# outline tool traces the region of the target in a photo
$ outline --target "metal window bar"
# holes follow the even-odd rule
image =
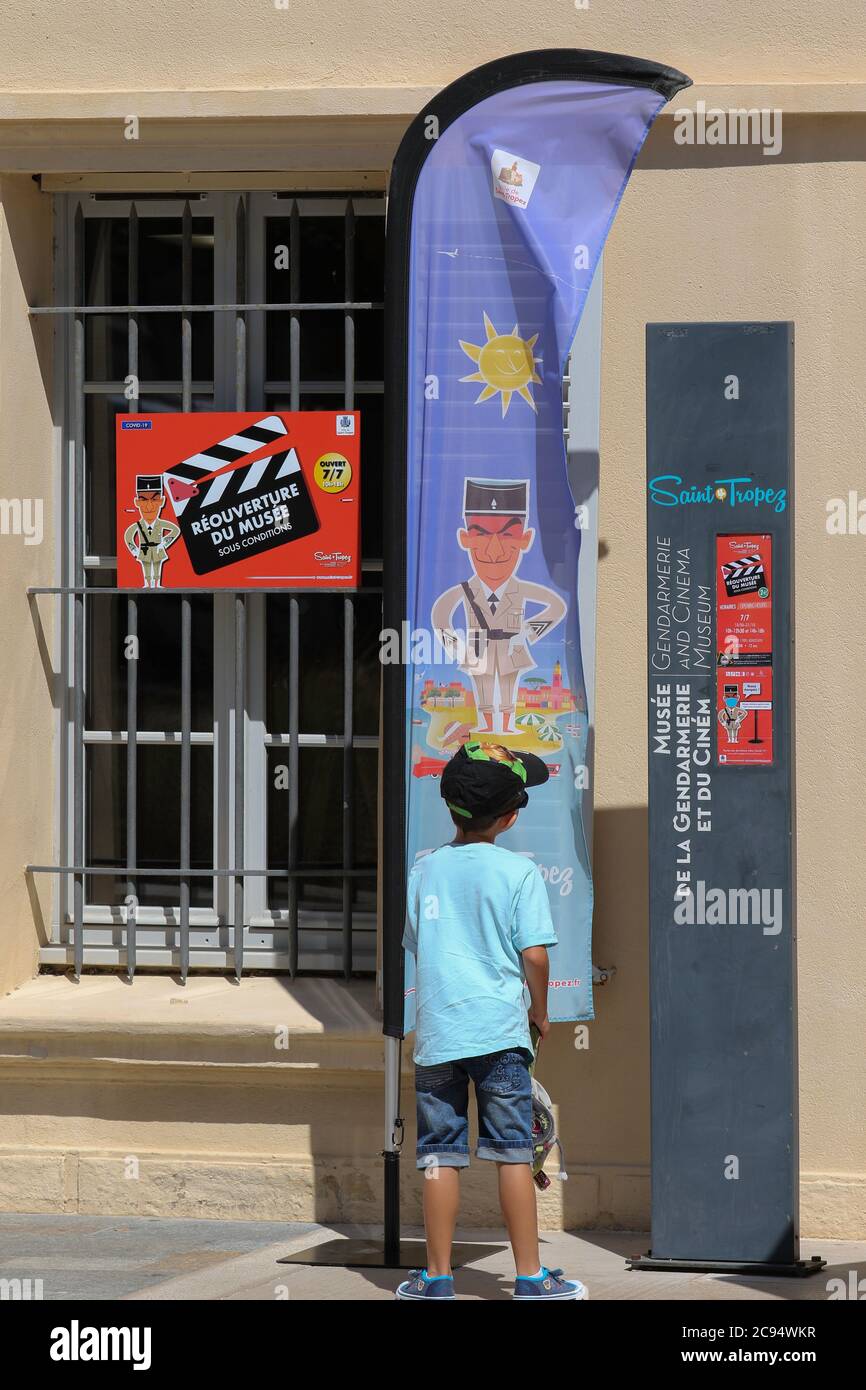
[[[243,971],[244,953],[245,901],[243,866],[245,854],[244,835],[245,758],[246,738],[246,652],[247,600],[243,594],[235,594],[235,763],[234,824],[235,862],[241,871],[234,877],[234,954],[236,978],[240,981]],[[242,311],[235,312],[235,403],[237,411],[244,410],[246,401],[246,322]],[[247,266],[246,261],[245,204],[242,195],[238,200],[235,220],[236,242],[235,277],[236,296],[240,302],[246,297]]]
[[[353,862],[353,752],[352,739],[354,723],[353,693],[354,689],[354,604],[351,596],[346,594],[343,605],[344,626],[343,662],[344,684],[343,717],[343,742],[342,857],[344,870],[351,867]],[[351,411],[354,403],[353,386],[355,360],[355,327],[353,310],[347,308],[344,319],[344,408]],[[344,290],[347,300],[351,301],[354,293],[355,233],[354,204],[350,197],[346,204],[344,223]],[[349,878],[343,877],[343,973],[346,980],[351,977],[353,961],[352,916],[352,902],[353,884]]]
[[[76,864],[84,861],[85,815],[85,760],[83,736],[85,721],[84,671],[85,667],[85,607],[83,591],[73,595],[73,722],[74,728],[73,775],[73,854]],[[73,514],[73,572],[76,589],[84,585],[85,512],[84,399],[83,386],[85,375],[85,332],[83,315],[76,314],[73,326],[74,391],[75,429]],[[76,875],[73,887],[74,976],[80,978],[83,966],[84,876]],[[73,283],[74,297],[82,304],[84,299],[84,256],[83,215],[80,203],[76,211]]]
[[[298,744],[299,704],[300,605],[298,599],[294,594],[290,601],[289,660],[289,773],[287,864],[291,871],[297,864],[299,829],[299,748]],[[297,301],[300,296],[300,215],[297,200],[292,200],[289,222],[289,268],[291,301]],[[287,894],[290,972],[293,979],[297,974],[299,965],[299,896],[297,879],[293,876],[288,879]],[[290,409],[299,410],[300,396],[300,317],[293,310],[289,323]]]
[[[191,784],[191,650],[192,644],[191,597],[184,593],[181,597],[181,718],[180,837],[179,859],[181,874],[179,885],[180,907],[180,981],[185,984],[188,975],[190,954],[189,932],[190,916]],[[183,312],[181,323],[182,375],[182,411],[191,411],[192,395],[192,320],[187,310]],[[192,300],[192,215],[188,199],[184,206],[182,221],[182,302],[186,305]]]
[[[122,878],[128,870],[108,865],[75,864],[71,865],[53,865],[27,864],[27,873],[38,873],[75,876],[80,875]],[[286,867],[255,869],[243,866],[227,867],[188,868],[186,876],[207,878],[216,877],[235,878],[241,876],[245,877],[286,878]],[[318,866],[311,870],[307,865],[290,871],[297,877],[309,876],[338,878],[347,873],[356,878],[369,879],[374,875],[369,868],[345,870],[341,867],[332,868]],[[179,870],[168,866],[149,867],[133,865],[132,872],[138,877],[179,876]]]
[[[234,956],[236,976],[241,978],[244,962],[244,878],[285,878],[288,885],[288,960],[292,977],[299,971],[298,879],[313,872],[315,877],[342,879],[342,972],[347,979],[353,971],[352,897],[354,880],[370,878],[370,869],[353,867],[353,755],[355,747],[376,746],[377,738],[355,737],[353,708],[355,596],[335,588],[316,592],[343,592],[343,736],[300,735],[298,673],[300,614],[298,597],[291,595],[289,615],[289,711],[287,735],[266,735],[265,744],[289,743],[288,852],[285,868],[248,868],[244,862],[245,731],[247,650],[247,594],[279,593],[283,590],[235,589],[234,865],[195,869],[191,865],[191,742],[214,744],[212,735],[192,734],[192,594],[199,590],[156,590],[181,598],[181,808],[178,870],[138,865],[138,743],[177,743],[177,735],[138,730],[139,681],[136,650],[127,664],[126,730],[103,734],[86,730],[85,681],[87,598],[126,594],[127,637],[138,640],[139,590],[111,586],[87,588],[85,569],[116,566],[116,558],[86,556],[86,496],[84,402],[87,394],[109,392],[112,385],[86,381],[85,316],[89,312],[127,315],[127,378],[123,384],[129,413],[138,413],[143,392],[139,377],[139,312],[181,312],[182,406],[190,411],[194,384],[192,378],[193,313],[231,311],[235,314],[235,408],[245,409],[247,390],[247,310],[290,311],[290,405],[298,410],[302,385],[300,374],[301,313],[326,307],[344,313],[344,409],[353,410],[356,390],[381,390],[381,383],[354,382],[355,311],[380,305],[354,301],[355,207],[350,197],[344,203],[344,300],[338,304],[302,303],[300,296],[300,208],[293,198],[290,213],[290,300],[287,304],[248,302],[247,200],[238,196],[235,219],[235,304],[192,305],[192,214],[188,199],[182,211],[182,305],[139,305],[139,215],[135,200],[129,206],[127,305],[87,306],[84,276],[84,215],[80,201],[75,207],[72,276],[73,305],[30,309],[32,313],[68,315],[71,323],[73,370],[73,526],[72,585],[33,587],[28,594],[56,594],[71,602],[73,662],[73,865],[28,865],[28,872],[72,876],[74,973],[80,977],[84,963],[85,884],[89,875],[126,879],[126,965],[130,981],[136,972],[138,919],[137,882],[141,877],[177,876],[179,883],[179,947],[181,979],[186,982],[190,966],[190,884],[193,877],[234,880]],[[299,747],[342,743],[342,862],[340,868],[297,866]],[[126,841],[125,868],[85,863],[86,745],[99,742],[126,743]],[[333,390],[332,383],[303,383],[303,389]],[[365,569],[380,569],[379,562],[367,562]],[[365,596],[382,590],[365,588]]]
[[[298,886],[295,874],[297,861],[299,818],[299,737],[299,671],[300,611],[298,598],[292,594],[289,607],[288,733],[289,737],[288,788],[288,832],[287,865],[289,876],[287,888],[289,964],[291,978],[296,978],[299,966]]]
[[[329,311],[340,312],[379,309],[383,308],[383,301],[368,301],[351,303],[344,301],[302,302],[293,300],[286,302],[230,302],[203,304],[183,303],[179,304],[144,305],[133,303],[122,305],[105,305],[91,306],[80,303],[64,306],[29,306],[28,316],[53,316],[120,315],[143,312],[149,314],[208,313],[229,312],[233,313],[260,312],[290,312],[294,315],[316,311]]]
[[[127,600],[127,634],[133,645],[133,651],[127,662],[127,752],[126,761],[127,783],[127,872],[126,919],[127,975],[131,983],[134,978],[137,960],[137,884],[131,870],[137,858],[138,660],[138,598],[131,595]],[[138,316],[130,312],[128,319],[127,371],[131,387],[128,413],[137,414],[139,407],[138,369],[139,365],[138,340]],[[128,295],[131,303],[136,303],[138,296],[138,212],[134,202],[130,210],[128,252]]]

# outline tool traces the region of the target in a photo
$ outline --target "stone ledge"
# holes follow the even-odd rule
[[[866,1239],[866,1175],[854,1174],[802,1174],[801,1179],[800,1208],[800,1225],[802,1234],[811,1238],[850,1240]]]
[[[277,1024],[288,1024],[293,1031],[315,1033],[381,1033],[374,980],[342,980],[306,977],[291,981],[287,976],[272,974],[246,977],[239,983],[227,975],[192,975],[183,986],[171,974],[139,974],[131,985],[119,974],[96,972],[83,975],[77,983],[69,974],[41,974],[0,999],[0,1031],[34,1019],[45,1025],[74,1023],[77,1028],[119,1024],[153,1030],[167,1026],[178,1031],[197,1031],[204,1027],[225,1025],[258,1030]]]
[[[135,1153],[138,1176],[130,1179],[130,1152],[0,1149],[0,1210],[197,1218],[375,1223],[382,1217],[382,1167],[379,1155],[312,1158],[302,1153],[280,1157],[264,1156]],[[540,1228],[554,1230],[580,1225],[590,1229],[609,1222],[609,1213],[601,1214],[598,1205],[599,1177],[590,1172],[573,1174],[567,1185],[555,1182],[539,1199]],[[495,1227],[500,1223],[495,1165],[476,1162],[461,1177],[462,1219]],[[405,1222],[422,1223],[423,1183],[409,1154],[402,1168],[401,1213]],[[634,1209],[629,1201],[613,1227],[628,1228]]]
[[[107,1074],[123,1066],[156,1067],[165,1078],[173,1068],[199,1073],[208,1068],[224,1074],[232,1068],[268,1076],[311,1072],[384,1074],[384,1043],[372,983],[309,979],[289,982],[278,976],[249,978],[239,986],[222,977],[195,977],[183,988],[167,976],[143,976],[130,987],[120,976],[84,976],[78,985],[68,977],[44,975],[0,1001],[0,1073],[9,1076],[28,1071],[35,1080],[96,1067]],[[404,1068],[411,1067],[410,1049],[404,1048]]]
[[[99,1056],[49,1059],[7,1058],[0,1054],[0,1085],[25,1084],[31,1086],[110,1084],[116,1086],[130,1083],[135,1085],[217,1087],[245,1086],[270,1087],[290,1086],[294,1090],[334,1089],[348,1086],[359,1092],[382,1095],[384,1069],[372,1057],[366,1062],[361,1058],[346,1065],[330,1065],[325,1055],[307,1063],[219,1062],[207,1059],[197,1061],[183,1060],[171,1061]],[[406,1085],[411,1082],[411,1073],[405,1066],[403,1073]]]
[[[138,1152],[138,1178],[128,1178],[130,1153],[97,1150],[0,1149],[0,1211],[56,1212],[193,1218],[378,1223],[382,1212],[382,1173],[379,1155],[311,1158],[308,1154],[251,1155]],[[649,1227],[649,1173],[626,1169],[572,1171],[568,1183],[554,1183],[538,1200],[541,1230],[575,1229],[640,1230]],[[802,1235],[808,1239],[866,1239],[866,1179],[820,1176],[804,1177],[802,1188]],[[461,1221],[498,1228],[500,1223],[494,1166],[475,1162],[461,1177]],[[401,1213],[406,1223],[420,1223],[423,1187],[407,1149],[403,1158]]]

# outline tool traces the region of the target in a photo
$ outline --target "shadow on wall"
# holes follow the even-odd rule
[[[640,169],[706,169],[714,172],[723,168],[840,162],[855,163],[866,160],[866,120],[861,112],[783,112],[773,108],[770,94],[765,108],[716,108],[700,100],[690,93],[677,99],[676,110],[663,112],[654,123],[640,155]]]
[[[562,1193],[565,1227],[597,1226],[645,1229],[649,1219],[650,1114],[647,807],[596,809],[593,828],[594,919],[592,959],[596,966],[617,969],[611,981],[594,989],[595,1020],[587,1025],[561,1024],[553,1029],[552,1045],[538,1075],[559,1106],[560,1133],[570,1178]]]
[[[4,174],[0,180],[0,189],[7,244],[14,259],[14,270],[5,271],[8,294],[10,281],[27,306],[44,306],[51,303],[52,270],[52,225],[50,196],[42,193],[34,179],[28,174]],[[48,316],[36,316],[29,319],[30,331],[49,409],[53,410],[52,362],[53,340],[53,322]]]

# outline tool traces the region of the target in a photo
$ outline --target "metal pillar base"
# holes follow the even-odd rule
[[[422,1240],[400,1240],[398,1253],[389,1258],[386,1254],[384,1242],[369,1238],[350,1239],[336,1238],[291,1254],[278,1260],[277,1264],[295,1264],[330,1267],[399,1269],[424,1268],[426,1261],[426,1243]],[[452,1249],[452,1268],[459,1268],[474,1261],[500,1252],[505,1247],[501,1245],[457,1244]]]
[[[799,1260],[788,1263],[777,1263],[754,1261],[710,1261],[654,1257],[648,1251],[646,1255],[626,1258],[626,1269],[635,1270],[668,1271],[746,1275],[761,1275],[769,1277],[805,1277],[819,1272],[826,1267],[826,1260],[819,1256],[813,1256],[807,1261]]]

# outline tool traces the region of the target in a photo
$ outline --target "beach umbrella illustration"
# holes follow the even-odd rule
[[[543,715],[535,713],[529,713],[518,716],[516,720],[516,724],[523,729],[532,730],[539,730],[545,726],[548,722]]]
[[[561,743],[561,735],[556,725],[550,722],[543,722],[541,727],[536,730],[536,735],[539,742],[548,744],[557,743]]]

